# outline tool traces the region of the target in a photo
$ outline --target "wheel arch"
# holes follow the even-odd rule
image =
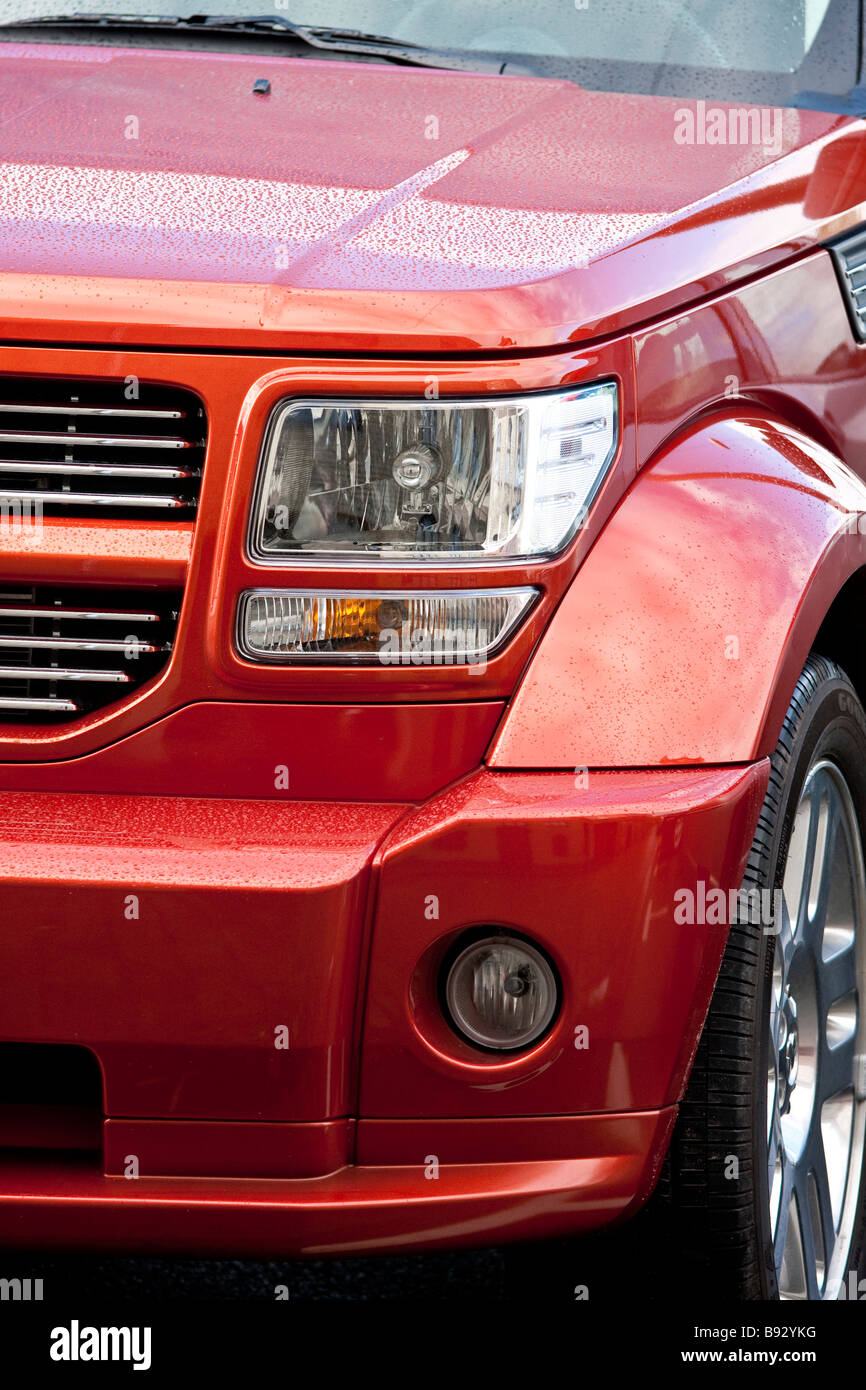
[[[667,443],[641,473],[606,525],[559,606],[530,663],[487,755],[492,767],[643,767],[677,764],[749,762],[769,755],[775,746],[796,681],[813,646],[845,668],[862,697],[866,695],[866,628],[866,485],[841,458],[785,420],[750,406],[702,418]]]
[[[856,624],[866,629],[866,562],[845,583],[835,597],[811,645],[816,652],[833,660],[845,671],[852,683],[862,704],[866,707],[866,630],[858,641]]]

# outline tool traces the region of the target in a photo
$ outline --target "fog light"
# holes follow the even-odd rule
[[[540,1039],[552,1024],[558,1006],[558,982],[553,966],[542,952],[522,938],[502,934],[474,940],[460,951],[448,970],[445,982],[445,999],[453,1026],[468,1040],[481,1047],[499,1051],[525,1048]]]

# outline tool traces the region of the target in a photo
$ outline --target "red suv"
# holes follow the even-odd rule
[[[687,1278],[739,1298],[859,1298],[864,1257],[866,1090],[866,159],[863,6],[855,0],[535,0],[301,0],[265,15],[174,16],[161,0],[124,0],[124,14],[43,15],[41,0],[0,0],[0,1240],[15,1247],[324,1256],[557,1240],[626,1221],[649,1201]]]

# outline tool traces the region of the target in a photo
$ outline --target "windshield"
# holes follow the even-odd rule
[[[212,15],[271,17],[309,26],[358,30],[431,49],[510,55],[546,75],[568,77],[587,86],[618,90],[676,93],[687,90],[739,100],[745,96],[782,101],[805,89],[844,94],[858,80],[860,0],[347,0],[237,0],[206,0],[199,6]],[[0,0],[0,23],[66,13],[105,12],[146,16],[191,14],[171,0],[69,0]],[[122,42],[116,35],[102,41]]]

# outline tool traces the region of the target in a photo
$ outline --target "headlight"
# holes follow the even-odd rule
[[[250,553],[261,562],[279,563],[298,552],[329,559],[371,555],[383,560],[444,561],[530,557],[556,554],[573,538],[614,456],[617,442],[617,388],[611,382],[583,388],[503,399],[345,402],[322,400],[285,401],[276,408],[267,433],[250,533]]]

